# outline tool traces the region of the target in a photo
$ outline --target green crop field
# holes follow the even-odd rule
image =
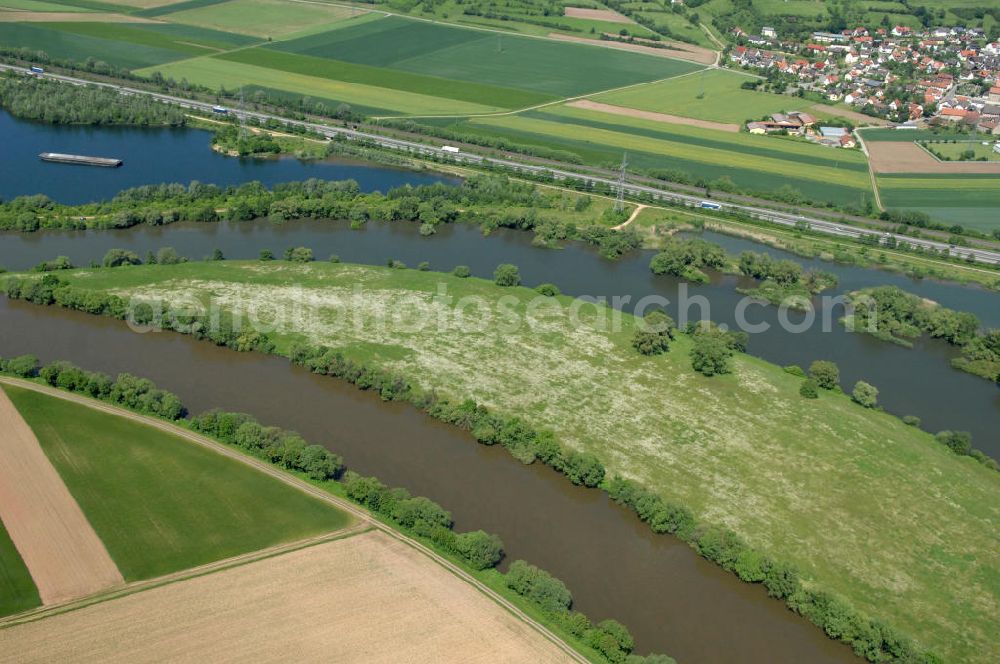
[[[39,606],[41,602],[37,590],[29,572],[8,534],[2,522],[0,522],[0,617],[17,613]]]
[[[186,56],[183,50],[138,44],[111,38],[94,37],[51,27],[50,23],[0,23],[0,44],[45,51],[50,57],[68,59],[82,62],[90,58],[125,68],[141,68],[180,59]]]
[[[953,175],[943,174],[882,174],[877,177],[880,194],[884,207],[919,210],[926,212],[939,221],[956,224],[988,232],[1000,228],[1000,176],[989,174],[975,175],[971,174]]]
[[[803,104],[801,100],[787,96],[741,89],[742,82],[759,80],[733,71],[721,70],[705,70],[685,76],[595,96],[595,101],[637,109],[727,123],[741,123],[748,120],[755,120],[764,115],[789,110],[805,110],[810,103]]]
[[[615,318],[606,308],[584,307],[575,323],[569,298],[548,299],[549,306],[527,308],[537,293],[527,288],[500,288],[487,281],[426,272],[330,263],[296,264],[227,261],[70,272],[59,275],[81,288],[112,289],[123,295],[188,303],[209,298],[223,310],[250,302],[288,302],[288,331],[275,339],[282,351],[302,338],[342,349],[348,356],[385,367],[453,400],[469,398],[553,432],[565,446],[598,454],[611,472],[640,479],[669,499],[688,505],[703,519],[731,527],[764,552],[795,563],[809,582],[842,595],[861,610],[885,619],[951,661],[991,662],[996,660],[995,621],[1000,588],[1000,477],[971,458],[956,456],[926,433],[886,413],[862,408],[841,393],[823,392],[818,400],[803,399],[798,392],[801,380],[762,360],[741,354],[734,358],[732,374],[706,378],[690,369],[690,338],[680,334],[666,355],[642,357],[630,345],[635,319],[623,314],[619,329],[603,324]],[[512,295],[511,310],[477,306],[473,317],[462,303],[467,296],[490,304]],[[407,324],[384,324],[387,310]],[[498,325],[498,318],[520,321],[520,328]],[[446,286],[448,299],[437,295]]]
[[[992,142],[986,141],[986,146],[982,140],[960,140],[956,142],[937,142],[931,141],[927,147],[953,161],[975,161],[979,160],[992,161],[1000,161],[1000,154],[995,150]],[[972,159],[963,159],[963,154],[971,150],[973,154]]]
[[[1,0],[0,7],[7,9],[11,9],[38,12],[88,12],[93,10],[86,8],[52,2],[48,2],[41,0]]]
[[[699,65],[672,59],[577,44],[497,33],[426,22],[393,16],[276,44],[270,47],[290,52],[455,80],[456,87],[464,82],[520,89],[564,97],[668,77],[697,69]]]
[[[245,45],[254,41],[251,37],[179,25],[161,24],[115,24],[80,22],[68,22],[66,23],[46,23],[45,27],[52,30],[114,42],[123,42],[137,46],[176,51],[175,59],[190,56],[206,55],[237,46]]]
[[[787,185],[814,200],[856,205],[871,192],[864,156],[858,151],[837,150],[799,141],[732,133],[639,119],[562,106],[510,116],[473,118],[449,126],[455,132],[509,138],[513,141],[573,152],[589,164],[609,166],[621,161],[623,150],[628,152],[629,161],[635,169],[683,171],[693,178],[709,181],[725,176],[744,189],[761,192],[778,190]]]
[[[350,521],[348,515],[246,465],[153,427],[29,390],[9,387],[3,388],[36,435],[43,448],[127,581],[154,577],[236,555],[342,528]]]
[[[225,2],[208,4],[162,15],[169,21],[262,37],[276,37],[321,25],[332,24],[358,14],[361,10],[315,2],[291,4],[282,0],[229,0]]]
[[[263,48],[256,48],[220,55],[220,59],[296,74],[311,76],[347,83],[363,84],[369,86],[439,98],[443,100],[449,99],[476,104],[483,108],[502,109],[514,109],[554,101],[555,97],[530,91],[473,83],[459,83],[453,80],[348,62],[333,61],[325,58],[289,53]]]
[[[156,71],[178,80],[185,78],[192,83],[216,89],[222,87],[235,91],[242,86],[272,89],[328,102],[335,108],[341,102],[358,108],[381,109],[382,114],[448,114],[453,113],[472,114],[494,112],[504,109],[489,106],[355,83],[344,82],[250,65],[212,57],[204,57],[141,70],[139,74],[149,75]]]

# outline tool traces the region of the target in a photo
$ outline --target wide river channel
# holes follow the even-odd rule
[[[343,455],[351,468],[434,499],[453,512],[458,529],[486,529],[502,537],[510,560],[523,557],[562,578],[573,592],[577,608],[598,620],[611,616],[630,626],[641,652],[663,651],[683,662],[856,662],[849,650],[766,596],[762,587],[743,584],[673,538],[654,535],[632,515],[609,502],[601,492],[575,487],[540,465],[524,467],[501,449],[479,446],[468,434],[429,418],[407,405],[387,403],[334,379],[314,376],[279,358],[231,352],[172,333],[137,335],[116,320],[0,299],[0,356],[32,352],[46,361],[64,358],[94,371],[137,373],[178,394],[193,412],[213,407],[250,412],[266,423],[289,427]],[[411,224],[373,224],[354,232],[341,222],[251,223],[235,224],[181,224],[116,231],[0,234],[0,265],[19,270],[61,254],[81,265],[100,258],[109,247],[125,247],[141,253],[168,245],[195,259],[220,247],[228,258],[253,258],[262,248],[311,247],[320,258],[336,253],[345,261],[379,264],[392,257],[413,265],[427,259],[434,269],[447,270],[460,262],[486,278],[501,261],[517,264],[527,285],[551,281],[571,295],[640,297],[656,293],[676,304],[682,285],[676,280],[652,276],[647,267],[652,252],[639,252],[612,263],[576,243],[556,251],[532,247],[530,234],[502,231],[485,238],[477,228],[457,224],[424,239]],[[0,114],[0,138],[9,145],[26,125],[37,138],[16,162],[0,156],[0,195],[42,193],[65,202],[103,197],[136,184],[197,179],[223,184],[254,178],[269,183],[307,177],[354,178],[367,190],[434,181],[434,176],[356,164],[300,164],[294,161],[250,162],[246,171],[226,172],[233,161],[208,152],[206,132],[69,129],[22,123]],[[938,342],[922,342],[910,350],[842,331],[838,325],[796,333],[780,329],[774,307],[753,307],[748,319],[772,324],[770,331],[752,335],[749,352],[777,363],[806,365],[819,357],[838,362],[845,386],[862,377],[881,388],[880,402],[893,413],[920,415],[927,429],[955,428],[973,431],[977,447],[1000,456],[1000,392],[988,382],[949,368],[954,350]],[[76,183],[78,168],[58,166],[60,175],[10,184],[6,178],[44,150],[122,156],[109,141],[128,131],[155,153],[142,177],[86,187]],[[816,262],[841,277],[838,292],[890,282],[955,308],[975,312],[987,325],[1000,326],[1000,297],[985,291],[929,281],[918,282],[890,273]],[[711,284],[689,288],[708,299],[714,321],[733,323],[741,279],[716,274]],[[705,234],[734,252],[749,248],[784,254],[747,241]],[[168,166],[175,154],[197,164],[197,175]],[[86,132],[88,142],[67,144],[61,138]],[[216,175],[198,160],[218,164]]]

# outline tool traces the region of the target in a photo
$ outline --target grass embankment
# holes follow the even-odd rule
[[[0,521],[0,616],[12,615],[39,606],[41,602],[36,587],[26,566],[4,527]]]
[[[46,453],[127,581],[145,579],[345,527],[350,518],[345,514],[240,463],[143,424],[29,390],[5,386],[5,390],[39,440]]]
[[[177,301],[212,297],[224,309],[276,306],[291,314],[273,337],[283,352],[299,339],[341,348],[347,356],[392,370],[458,401],[468,396],[498,411],[525,418],[533,426],[552,429],[564,446],[597,454],[610,471],[643,481],[668,500],[690,506],[701,521],[731,527],[759,551],[797,564],[809,584],[841,594],[862,611],[885,620],[949,659],[984,662],[994,660],[993,619],[997,611],[1000,574],[1000,541],[993,525],[1000,516],[1000,484],[995,473],[969,459],[957,457],[927,434],[887,414],[861,408],[844,395],[825,391],[817,402],[799,397],[801,380],[762,360],[738,355],[730,375],[706,378],[690,370],[690,339],[681,334],[665,356],[641,357],[630,345],[635,319],[622,314],[620,329],[608,331],[597,324],[613,314],[604,308],[583,307],[580,325],[570,325],[567,298],[556,298],[565,308],[538,310],[532,328],[503,329],[498,319],[484,320],[481,307],[465,308],[466,326],[456,327],[464,313],[435,295],[443,283],[454,298],[476,297],[493,304],[502,295],[514,297],[513,311],[521,313],[537,294],[524,288],[500,289],[488,281],[346,264],[208,263],[67,272],[59,275],[79,287]],[[440,319],[454,323],[442,329]]]

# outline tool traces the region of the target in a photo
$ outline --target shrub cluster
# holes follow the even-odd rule
[[[115,379],[104,373],[86,371],[68,362],[58,361],[39,367],[38,358],[32,355],[24,355],[4,360],[0,357],[0,370],[24,378],[39,377],[52,386],[98,399],[139,412],[175,421],[185,416],[186,411],[178,397],[170,392],[156,388],[154,382],[126,373],[119,374]]]
[[[689,281],[700,283],[708,283],[708,276],[699,268],[711,268],[718,269],[724,266],[727,260],[725,251],[721,246],[699,239],[684,240],[680,239],[672,239],[663,249],[651,259],[650,270],[655,274],[660,275],[667,274],[679,277]]]
[[[249,414],[221,411],[216,408],[191,419],[191,429],[238,447],[257,457],[284,468],[303,472],[316,481],[338,478],[344,467],[342,458],[317,444],[309,445],[299,434],[274,427],[264,427]]]

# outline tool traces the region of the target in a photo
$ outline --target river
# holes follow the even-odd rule
[[[746,584],[696,555],[689,547],[671,536],[655,536],[643,522],[610,501],[603,492],[572,486],[564,477],[539,464],[524,467],[500,447],[480,446],[468,433],[434,420],[409,405],[385,402],[342,381],[314,375],[277,357],[230,351],[174,333],[134,334],[120,321],[0,298],[0,349],[4,355],[35,353],[45,361],[64,358],[95,371],[137,373],[174,392],[195,412],[215,407],[252,413],[263,422],[295,430],[343,455],[349,467],[439,502],[453,513],[457,530],[482,529],[500,535],[510,560],[521,558],[545,568],[566,582],[574,595],[576,607],[594,619],[616,618],[628,626],[636,638],[638,650],[666,652],[685,664],[802,662],[825,663],[857,661],[847,647],[831,641],[818,629],[766,596],[763,586]]]
[[[258,180],[269,186],[277,183],[316,178],[337,180],[355,179],[364,191],[385,190],[408,183],[413,185],[458,181],[449,176],[398,169],[358,161],[337,159],[306,161],[290,158],[232,158],[214,152],[210,147],[212,132],[200,129],[174,128],[95,127],[44,124],[16,119],[0,109],[0,139],[4,143],[0,161],[0,199],[8,200],[20,195],[44,194],[61,203],[74,204],[110,199],[121,190],[141,185],[174,182],[186,184],[195,181],[223,186]],[[42,162],[38,156],[42,151],[123,159],[124,164],[117,169]]]
[[[276,357],[232,352],[171,333],[135,335],[118,321],[0,299],[0,355],[32,352],[44,360],[67,359],[89,369],[140,374],[177,393],[194,412],[214,406],[251,412],[262,421],[294,429],[342,454],[350,467],[434,499],[453,512],[458,529],[482,528],[502,536],[510,559],[525,558],[568,582],[579,608],[596,620],[613,617],[630,626],[641,652],[662,650],[684,662],[857,662],[847,647],[833,642],[756,586],[741,583],[672,537],[652,535],[647,526],[596,491],[574,487],[543,465],[523,466],[501,449],[480,446],[466,433],[436,421],[405,404],[385,403],[340,381],[312,375]],[[649,273],[650,252],[641,250],[612,263],[574,242],[557,251],[533,247],[530,234],[504,230],[485,238],[477,228],[454,224],[425,239],[414,225],[371,223],[358,232],[341,222],[305,221],[278,225],[262,222],[179,225],[113,231],[0,234],[0,265],[19,270],[61,254],[82,265],[98,259],[111,247],[125,247],[140,253],[172,245],[183,255],[198,259],[219,247],[229,258],[253,258],[264,247],[278,254],[289,246],[310,246],[321,259],[335,253],[344,260],[382,265],[389,257],[414,265],[425,260],[441,271],[465,263],[478,276],[489,277],[498,262],[516,263],[527,285],[551,281],[572,295],[661,295],[676,303],[682,283]],[[267,183],[312,177],[357,179],[366,190],[437,181],[439,176],[343,162],[303,163],[293,160],[235,160],[210,153],[205,132],[189,130],[81,129],[16,122],[0,112],[0,139],[19,149],[0,156],[0,196],[41,193],[66,202],[108,197],[123,187],[154,182],[198,180],[223,184],[255,178]],[[949,368],[954,350],[939,342],[922,342],[911,351],[834,327],[827,333],[811,330],[797,335],[778,329],[752,336],[749,351],[777,363],[806,365],[818,357],[838,362],[845,386],[862,377],[882,388],[881,401],[891,412],[920,415],[929,431],[947,427],[973,430],[977,446],[1000,455],[1000,393],[985,381]],[[841,278],[840,291],[891,282],[956,308],[973,311],[989,325],[1000,324],[995,293],[930,281],[917,282],[885,272],[817,263]],[[712,283],[690,289],[708,298],[713,319],[730,323],[739,297],[733,290],[743,279],[713,274]],[[36,153],[51,150],[123,157],[127,166],[111,171],[38,163]],[[747,247],[785,255],[748,241],[706,234],[735,252]],[[775,307],[758,307],[750,318],[776,323]]]
[[[173,246],[181,255],[201,259],[219,247],[227,258],[255,258],[264,247],[279,255],[289,246],[311,247],[320,260],[336,254],[344,261],[383,265],[391,257],[412,266],[428,260],[433,269],[448,271],[458,263],[469,265],[476,276],[489,278],[498,263],[509,262],[518,265],[525,284],[554,283],[569,295],[601,297],[630,296],[630,306],[646,295],[660,295],[673,303],[668,308],[676,318],[682,283],[678,279],[654,276],[647,268],[653,251],[638,251],[612,263],[589,248],[573,242],[558,250],[533,247],[531,234],[500,229],[487,238],[477,227],[460,224],[446,226],[430,237],[420,236],[416,224],[371,222],[362,230],[351,230],[346,222],[308,221],[282,223],[258,222],[183,224],[104,231],[64,231],[0,234],[0,264],[10,269],[24,269],[58,255],[67,255],[77,266],[100,260],[109,247],[123,247],[142,255],[164,246]],[[807,366],[815,359],[831,359],[841,368],[842,384],[848,388],[862,378],[878,387],[881,406],[898,415],[917,415],[929,431],[948,429],[971,431],[977,448],[1000,458],[1000,390],[988,381],[951,368],[949,361],[958,351],[941,341],[922,339],[912,350],[844,330],[835,320],[842,312],[835,309],[825,332],[819,321],[800,333],[781,326],[777,307],[751,306],[746,317],[750,323],[767,323],[769,331],[752,334],[748,352],[778,364]],[[805,260],[805,264],[838,274],[840,285],[829,295],[889,282],[948,306],[976,313],[987,325],[1000,326],[1000,296],[982,289],[926,280],[915,280],[890,272]],[[706,297],[709,307],[705,312],[712,320],[734,326],[740,297],[734,288],[754,285],[753,280],[715,273],[710,284],[689,286],[688,293]],[[707,232],[703,236],[736,252],[749,248],[779,257],[795,257],[756,243]],[[798,322],[803,316],[792,312],[788,320]]]

